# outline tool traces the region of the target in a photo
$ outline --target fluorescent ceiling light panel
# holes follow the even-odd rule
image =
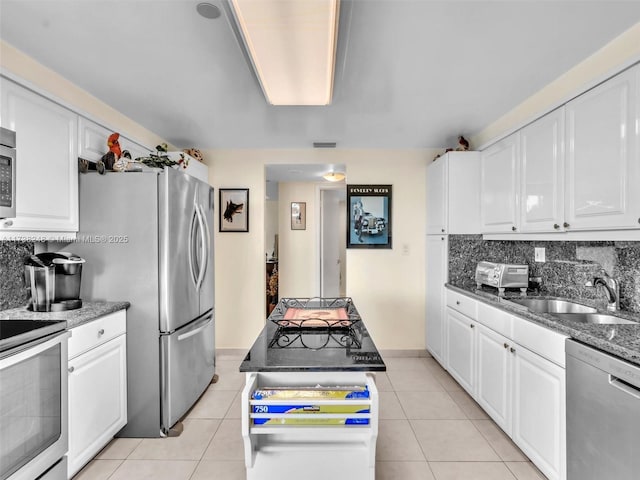
[[[246,46],[267,101],[273,105],[327,105],[331,103],[332,96],[339,13],[339,0],[231,0],[236,20],[242,32]]]

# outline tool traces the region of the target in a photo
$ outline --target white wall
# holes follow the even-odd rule
[[[317,266],[319,246],[318,239],[319,220],[316,216],[316,184],[308,182],[281,182],[279,190],[279,226],[279,248],[280,252],[279,263],[279,298],[288,297],[312,297],[319,295]],[[291,230],[291,202],[306,202],[306,230]]]
[[[518,129],[562,104],[584,91],[594,86],[623,69],[640,60],[640,22],[614,40],[536,93],[512,110],[471,137],[471,143],[479,148]]]
[[[347,295],[352,297],[378,347],[384,349],[424,349],[425,210],[425,182],[426,166],[437,150],[310,150],[211,150],[203,152],[210,169],[210,183],[216,188],[250,188],[250,229],[248,233],[216,233],[216,309],[217,313],[216,340],[218,348],[249,348],[265,322],[264,290],[265,276],[264,255],[265,165],[302,163],[323,164],[344,163],[350,184],[393,184],[392,212],[393,250],[366,250],[352,249],[347,251]],[[314,185],[291,184],[280,189],[280,232],[289,239],[280,238],[281,294],[309,295],[309,286],[316,280],[306,275],[309,255],[317,255],[317,234],[311,233],[316,224],[314,203],[316,196]],[[307,231],[287,231],[290,201],[306,201],[307,202]],[[286,241],[293,255],[283,260]],[[288,284],[287,276],[301,283],[294,285]]]

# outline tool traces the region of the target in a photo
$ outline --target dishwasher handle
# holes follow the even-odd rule
[[[625,381],[613,375],[609,374],[609,384],[615,388],[619,389],[625,393],[634,397],[640,400],[640,388]]]

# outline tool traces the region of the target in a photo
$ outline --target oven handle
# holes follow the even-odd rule
[[[0,359],[0,369],[7,368],[25,360],[38,355],[52,346],[58,343],[62,343],[62,355],[65,360],[67,357],[67,342],[62,342],[63,339],[70,336],[68,331],[56,332],[48,336],[38,339],[26,344],[15,347],[3,353]]]

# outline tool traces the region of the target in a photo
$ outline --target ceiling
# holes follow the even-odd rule
[[[179,148],[310,148],[313,141],[336,141],[339,148],[420,148],[455,146],[458,134],[473,135],[640,20],[640,1],[512,1],[342,0],[333,104],[325,107],[275,107],[267,104],[235,38],[222,0],[209,0],[224,11],[219,19],[206,19],[196,13],[197,0],[0,0],[0,37]]]

